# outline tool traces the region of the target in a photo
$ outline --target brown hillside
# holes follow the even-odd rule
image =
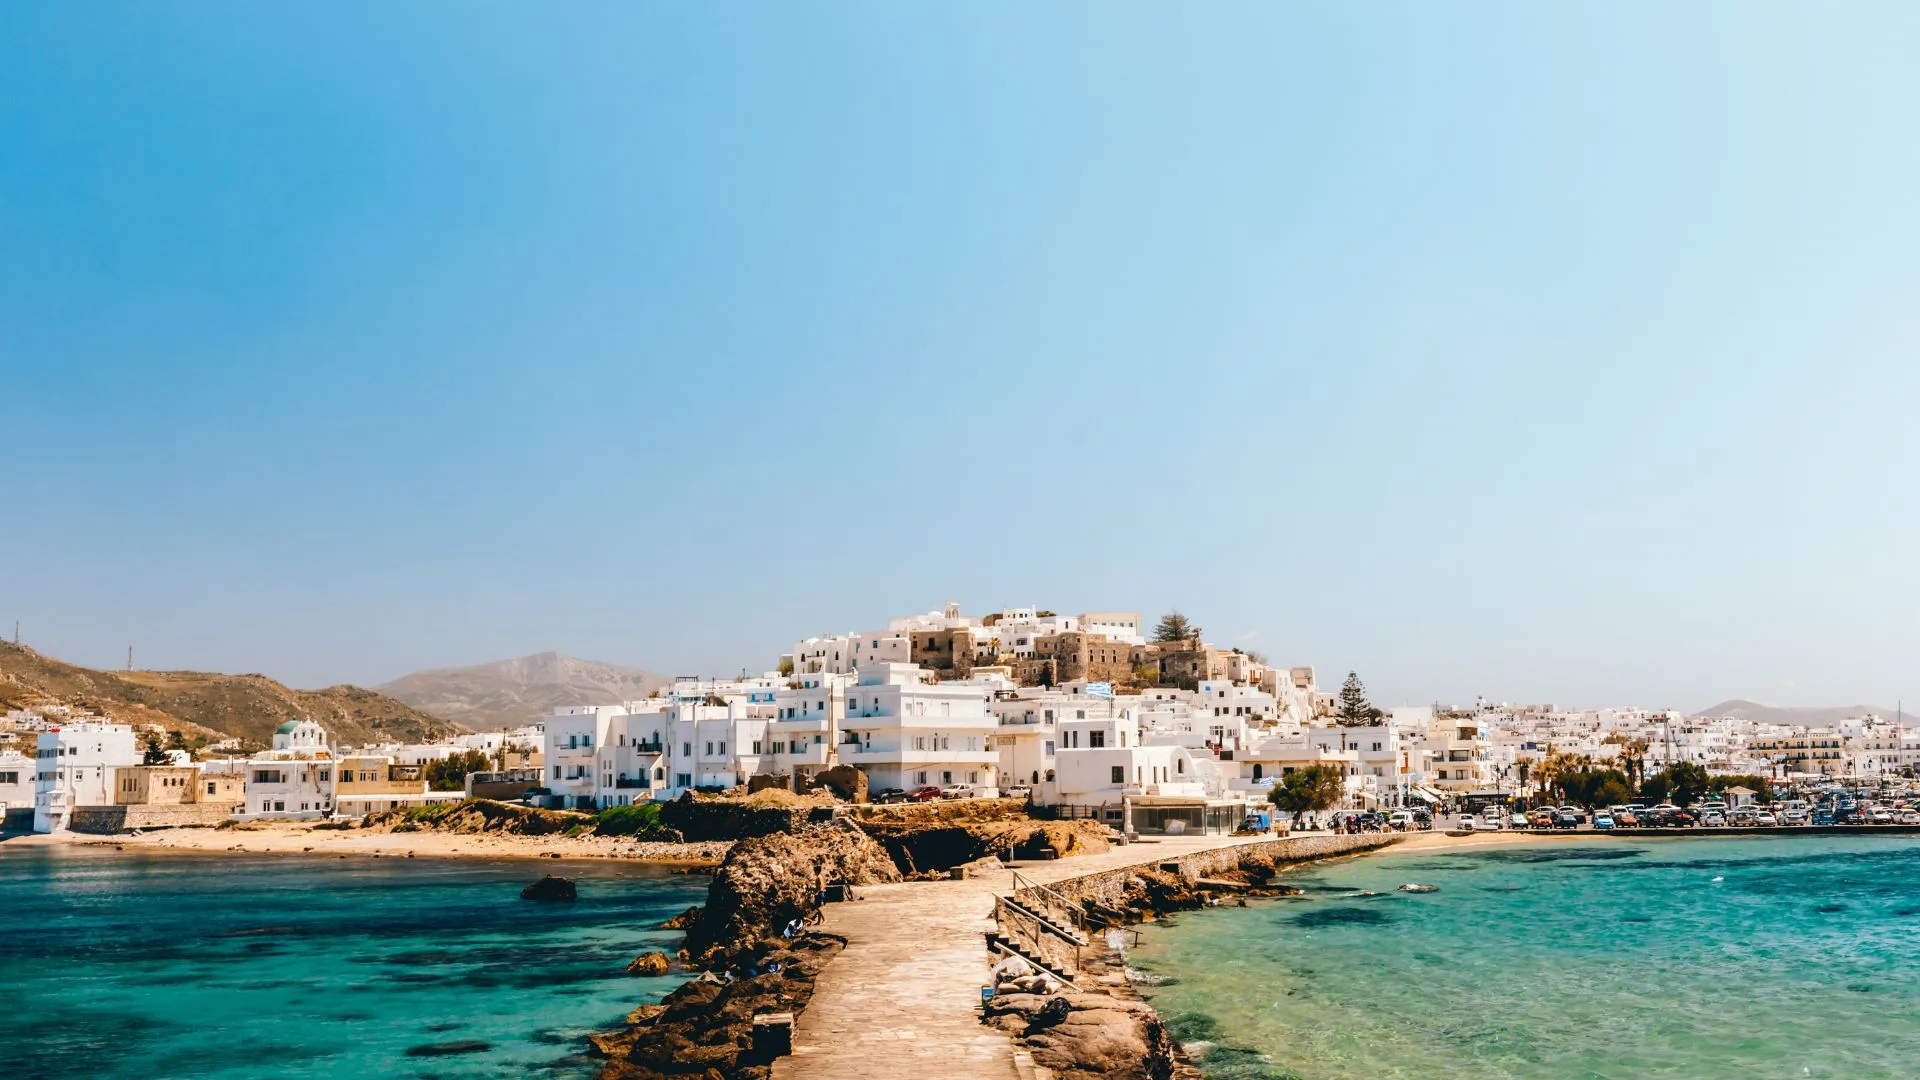
[[[322,724],[337,742],[352,744],[383,740],[424,741],[458,733],[463,729],[372,690],[346,685],[311,691],[294,690],[262,675],[228,675],[196,672],[104,671],[69,665],[21,646],[0,642],[0,709],[52,703],[81,706],[131,724],[157,723],[191,733],[203,732],[267,744],[275,727],[290,719],[310,718]]]

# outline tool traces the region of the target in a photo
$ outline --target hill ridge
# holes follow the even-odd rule
[[[251,744],[267,744],[275,727],[289,719],[310,718],[320,723],[337,742],[348,745],[382,741],[422,742],[461,733],[465,728],[376,691],[348,683],[315,690],[295,690],[261,673],[228,674],[180,670],[107,671],[69,664],[22,645],[0,641],[0,709],[62,704],[99,713],[119,722],[159,725],[191,735],[238,738]]]

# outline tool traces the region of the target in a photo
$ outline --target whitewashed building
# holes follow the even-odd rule
[[[34,799],[35,815],[34,828],[39,834],[66,830],[75,806],[110,806],[114,804],[113,769],[138,765],[143,761],[130,726],[97,720],[85,720],[66,723],[37,735]]]
[[[33,807],[36,775],[35,760],[17,751],[7,750],[0,753],[0,816],[9,810]]]

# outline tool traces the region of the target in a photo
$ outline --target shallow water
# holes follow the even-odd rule
[[[1762,837],[1628,841],[1604,839],[1441,853],[1391,853],[1313,867],[1288,876],[1311,896],[1182,914],[1169,926],[1150,928],[1130,961],[1152,985],[1142,989],[1214,1078],[1612,1080],[1648,1077],[1838,1078],[1873,1080],[1920,1077],[1920,841],[1896,837]],[[1393,892],[1408,881],[1439,885],[1437,894]]]
[[[622,968],[640,951],[677,948],[680,933],[653,929],[665,918],[703,900],[707,879],[638,864],[210,856],[0,848],[0,999],[15,1010],[3,1074],[10,1078],[79,1076],[143,1078],[592,1076],[595,1063],[580,1058],[586,1033],[614,1026],[635,1004],[660,1000],[681,978],[628,978]],[[574,904],[519,901],[519,889],[548,871],[576,879],[582,898]],[[408,1058],[408,1047],[469,1040],[492,1044],[486,1053]]]

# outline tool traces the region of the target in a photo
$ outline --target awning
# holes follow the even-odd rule
[[[1411,795],[1429,804],[1437,804],[1440,800],[1425,790],[1417,787],[1410,787],[1408,790]]]

